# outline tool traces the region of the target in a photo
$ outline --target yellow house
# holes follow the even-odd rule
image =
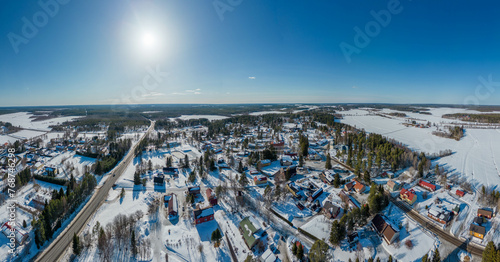
[[[470,227],[470,235],[471,235],[477,238],[482,239],[483,239],[486,232],[485,227],[474,224],[471,224]]]

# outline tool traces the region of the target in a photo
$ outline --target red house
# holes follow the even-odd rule
[[[430,191],[434,191],[436,190],[436,186],[432,184],[422,180],[420,180],[418,184],[420,186]]]
[[[217,205],[218,203],[216,195],[212,191],[209,187],[206,191],[206,194],[209,202],[211,206]]]
[[[208,207],[210,208],[198,209],[193,211],[193,216],[195,220],[195,224],[197,225],[208,221],[214,220],[214,212],[212,207]]]
[[[462,191],[457,189],[456,191],[456,195],[462,197],[465,195],[465,192]]]

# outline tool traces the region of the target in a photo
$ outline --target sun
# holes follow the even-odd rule
[[[153,50],[157,47],[158,43],[158,41],[157,37],[154,33],[149,31],[146,31],[142,33],[141,40],[142,47],[146,50],[144,51],[149,51]]]

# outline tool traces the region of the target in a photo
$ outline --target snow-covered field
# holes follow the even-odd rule
[[[211,120],[209,121],[218,120],[226,119],[229,117],[218,115],[181,115],[178,119],[182,120],[199,119],[205,118],[206,119]],[[177,119],[176,118],[172,118],[175,119]]]
[[[270,114],[284,114],[287,112],[281,111],[259,111],[257,112],[253,112],[248,114],[250,115],[257,116],[261,115]]]
[[[302,226],[300,228],[308,232],[318,238],[328,240],[330,235],[331,226],[333,221],[327,218],[323,215],[318,215],[313,218],[308,222]]]
[[[10,122],[14,126],[19,126],[23,128],[40,130],[41,131],[50,131],[49,126],[54,125],[60,124],[67,121],[70,121],[80,117],[76,116],[62,117],[55,118],[39,121],[32,121],[33,114],[26,112],[20,112],[16,113],[0,115],[0,121],[5,122]]]
[[[427,153],[437,153],[442,150],[450,149],[454,153],[450,156],[444,157],[435,162],[442,165],[454,174],[464,175],[470,181],[476,185],[481,184],[495,186],[500,185],[500,129],[466,129],[464,137],[459,141],[451,139],[439,137],[432,135],[432,131],[436,131],[436,127],[426,128],[405,127],[403,124],[406,118],[396,117],[387,118],[372,114],[369,115],[367,110],[355,110],[343,111],[344,117],[341,122],[365,129],[368,132],[377,133],[404,143],[412,149]],[[444,119],[440,116],[448,113],[469,112],[471,113],[478,112],[464,109],[457,109],[437,108],[429,111],[433,115],[425,115],[421,114],[404,112],[409,116],[420,119],[425,122],[429,121],[437,124],[441,122],[459,122],[456,120]]]

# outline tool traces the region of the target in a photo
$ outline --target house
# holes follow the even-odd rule
[[[179,173],[177,168],[170,167],[166,167],[162,170],[164,174],[164,175],[169,176],[176,178],[178,178]]]
[[[192,187],[188,187],[188,193],[191,194],[195,195],[200,194],[200,188],[199,186],[196,186]]]
[[[441,208],[439,208],[435,206],[432,207],[428,209],[428,217],[429,217],[438,222],[442,224],[446,224],[451,220],[451,216],[452,217],[450,212]]]
[[[286,187],[292,194],[294,197],[298,197],[298,192],[300,191],[298,187],[292,182],[291,182],[287,184]]]
[[[471,236],[481,239],[483,239],[485,235],[486,231],[485,227],[479,225],[473,224],[471,224],[470,227],[469,232]]]
[[[24,244],[24,243],[27,239],[29,235],[29,234],[20,227],[17,223],[13,222],[5,222],[0,229],[3,234],[7,237],[12,236],[11,234],[13,234],[16,243],[20,245]]]
[[[323,190],[324,189],[320,188],[313,193],[313,194],[308,197],[308,201],[311,202],[312,202],[318,198],[323,192]]]
[[[361,194],[366,190],[366,186],[362,183],[360,182],[356,182],[353,187],[355,191],[359,194]]]
[[[345,184],[344,186],[344,190],[348,192],[354,187],[354,181],[352,181],[350,182]]]
[[[287,155],[283,155],[280,160],[281,167],[282,166],[291,166],[293,163],[293,161],[291,157]]]
[[[319,176],[319,177],[323,182],[328,184],[333,185],[335,177],[335,172],[331,170],[324,170]]]
[[[172,196],[170,195],[164,195],[164,204],[166,208],[168,208],[168,204],[169,202],[172,198]]]
[[[465,192],[457,189],[456,191],[456,195],[460,197],[463,197],[465,194]]]
[[[159,185],[163,185],[165,180],[164,181],[164,176],[161,174],[158,175],[153,177],[154,184]]]
[[[176,195],[172,193],[168,199],[168,204],[167,202],[168,208],[168,215],[169,219],[173,219],[177,218],[178,214],[178,204]]]
[[[480,208],[479,210],[478,208],[477,215],[479,217],[484,217],[490,219],[492,218],[493,214],[494,213],[490,210],[484,208]]]
[[[209,202],[211,206],[217,205],[218,203],[217,197],[216,196],[214,192],[209,188],[206,190],[206,194]]]
[[[393,180],[388,180],[387,184],[387,188],[391,191],[396,191],[400,189],[400,184]]]
[[[382,236],[384,239],[389,245],[399,238],[399,230],[398,230],[389,223],[387,221],[384,217],[379,214],[377,214],[372,220],[372,226],[378,234]]]
[[[265,167],[270,165],[271,163],[272,162],[268,159],[263,159],[265,160],[262,160],[258,163],[260,163],[260,167]]]
[[[476,217],[473,219],[473,223],[478,224],[476,225],[481,225],[485,222],[483,217]]]
[[[279,261],[277,256],[268,248],[260,257],[259,260],[261,262],[274,262]]]
[[[423,180],[420,180],[418,184],[420,186],[432,192],[436,190],[436,186]]]
[[[268,181],[267,182],[267,177],[263,176],[254,176],[253,181],[254,179],[254,184],[257,186],[263,185],[267,185]]]
[[[261,241],[260,238],[266,235],[265,231],[262,230],[259,226],[258,222],[253,219],[254,218],[249,217],[245,217],[239,224],[239,230],[243,237],[243,239],[245,243],[250,250],[254,247]]]
[[[322,209],[324,216],[330,219],[333,218],[337,218],[337,217],[339,214],[341,209],[339,206],[335,205],[329,201],[326,201]]]
[[[201,209],[197,209],[193,211],[193,215],[195,222],[196,225],[209,221],[213,220],[214,218],[214,212],[212,207],[208,207],[208,208]]]
[[[409,204],[412,205],[416,202],[417,198],[417,195],[410,191],[403,188],[400,192],[400,198],[405,201]]]

